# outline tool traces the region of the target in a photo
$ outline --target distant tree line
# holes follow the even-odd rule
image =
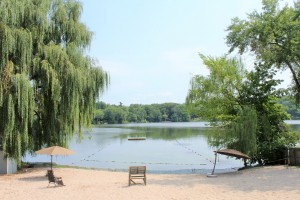
[[[292,120],[300,120],[300,107],[296,105],[295,99],[293,97],[285,96],[286,97],[282,97],[278,99],[278,103],[282,105],[287,113],[289,114]]]
[[[121,103],[118,105],[113,105],[107,104],[103,102],[96,102],[96,110],[94,115],[93,124],[105,124],[103,123],[112,124],[134,123],[157,122],[162,122],[166,121],[177,122],[187,122],[194,118],[194,116],[191,116],[188,110],[184,104],[173,103],[153,104],[150,105],[132,104],[129,106],[125,106]]]
[[[172,103],[152,104],[150,105],[132,104],[129,106],[125,106],[121,103],[117,105],[108,104],[101,101],[96,103],[96,109],[93,120],[93,124],[114,124],[135,123],[158,122],[162,122],[166,121],[173,122],[181,122],[198,121],[202,119],[200,117],[192,111],[188,110],[185,104]],[[287,113],[289,114],[292,120],[300,120],[300,108],[297,107],[294,99],[291,97],[286,96],[286,97],[279,98],[278,103],[282,105]]]

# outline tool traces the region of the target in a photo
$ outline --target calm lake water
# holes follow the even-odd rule
[[[208,173],[212,171],[215,156],[213,151],[216,150],[208,145],[207,138],[211,130],[204,122],[188,122],[186,123],[165,123],[133,124],[97,126],[93,128],[90,132],[83,132],[83,138],[79,143],[78,138],[74,138],[70,143],[69,148],[77,152],[73,155],[67,156],[53,156],[53,162],[63,165],[78,166],[83,167],[105,169],[122,171],[128,170],[128,166],[141,165],[146,165],[149,173]],[[232,171],[244,166],[243,162],[234,158],[218,154],[216,168],[216,172]],[[33,156],[28,155],[22,160],[26,162],[50,162],[50,156],[41,155]],[[300,128],[300,121],[288,121],[294,130]],[[133,141],[127,139],[131,137],[145,137],[146,140]]]

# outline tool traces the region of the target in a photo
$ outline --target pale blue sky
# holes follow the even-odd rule
[[[226,34],[225,29],[231,24],[231,19],[235,17],[246,18],[246,14],[256,10],[261,10],[261,0],[157,0],[82,0],[83,6],[82,20],[94,34],[93,40],[88,54],[99,60],[100,64],[111,76],[111,84],[108,90],[102,95],[100,100],[110,104],[117,104],[121,102],[126,105],[137,103],[142,104],[163,103],[167,102],[184,103],[189,87],[189,82],[192,76],[196,74],[206,75],[208,72],[198,56],[198,52],[213,56],[220,56],[228,52],[228,48],[225,43]],[[250,63],[247,57],[243,57],[245,63]],[[290,0],[286,0],[285,2],[293,2]]]

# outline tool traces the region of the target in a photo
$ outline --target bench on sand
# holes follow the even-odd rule
[[[146,166],[130,166],[129,169],[129,185],[130,187],[131,183],[136,184],[136,182],[132,179],[143,179],[145,186],[146,184]]]

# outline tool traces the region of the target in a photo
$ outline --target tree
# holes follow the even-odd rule
[[[137,123],[150,122],[158,122],[170,120],[173,122],[185,122],[190,121],[191,117],[189,112],[185,105],[181,104],[173,103],[153,104],[149,105],[131,104],[128,108],[127,106],[112,105],[106,104],[102,102],[96,104],[96,109],[104,111],[103,121],[107,123],[122,123],[131,122]],[[119,122],[116,121],[115,117],[117,112],[124,112],[122,114]],[[95,112],[94,122],[96,122],[100,119]]]
[[[187,109],[186,109],[184,105],[183,105],[177,104],[179,105],[175,105],[172,109],[172,111],[171,118],[170,116],[172,122],[188,122],[190,120],[190,116]]]
[[[100,102],[96,102],[96,111],[98,109],[102,109],[102,110],[106,108],[108,105],[105,103],[101,101]]]
[[[231,123],[229,130],[230,138],[229,142],[230,141],[227,145],[227,147],[231,149],[232,148],[240,151],[245,153],[251,157],[253,157],[252,158],[257,156],[257,131],[258,121],[257,123],[258,118],[257,113],[255,109],[249,106],[245,106],[244,108],[240,110],[237,114],[237,118]]]
[[[284,149],[288,146],[293,145],[297,142],[298,138],[293,136],[284,120],[289,119],[289,115],[285,111],[282,105],[278,104],[277,97],[281,97],[281,92],[276,90],[277,85],[282,81],[274,79],[275,73],[274,69],[269,69],[265,67],[256,65],[253,72],[252,70],[248,75],[243,85],[243,92],[241,93],[240,102],[244,105],[252,105],[255,109],[257,113],[257,130],[256,134],[258,154],[252,159],[261,163],[280,160],[284,157]],[[296,139],[292,141],[290,138]]]
[[[104,110],[104,121],[105,121],[110,124],[117,124],[115,123],[121,124],[126,122],[127,121],[127,117],[128,113],[127,108],[119,106],[109,106],[105,109]]]
[[[216,58],[206,57],[201,55],[203,61],[210,70],[209,77],[197,76],[193,77],[187,99],[187,104],[191,107],[198,110],[200,115],[206,119],[211,121],[212,125],[216,126],[219,134],[217,139],[209,139],[212,143],[218,146],[223,146],[236,149],[251,155],[251,162],[265,163],[282,159],[285,147],[289,145],[295,145],[297,138],[289,130],[287,126],[283,121],[289,118],[282,106],[277,103],[277,97],[280,93],[277,92],[275,88],[281,82],[274,79],[275,72],[263,66],[257,66],[250,72],[243,70],[242,63],[234,59],[227,59],[226,57]]]
[[[93,59],[87,56],[85,51],[91,42],[92,34],[84,24],[80,22],[82,7],[78,1],[72,0],[27,0],[19,1],[1,0],[0,5],[0,112],[0,135],[1,147],[5,155],[20,160],[21,156],[28,150],[35,150],[47,145],[60,145],[65,146],[74,133],[81,133],[82,127],[91,125],[96,99],[109,83],[108,74],[99,67]]]
[[[249,51],[255,55],[257,62],[264,63],[259,67],[263,67],[283,70],[287,69],[291,72],[293,81],[294,96],[295,96],[298,103],[300,100],[300,53],[300,28],[299,30],[300,22],[300,1],[296,1],[294,7],[290,7],[286,6],[280,9],[279,4],[279,0],[263,0],[263,10],[261,14],[256,11],[249,14],[247,20],[242,20],[238,18],[234,18],[231,24],[227,29],[228,33],[227,38],[227,43],[230,48],[230,53],[236,49],[242,54]]]
[[[129,107],[129,112],[128,121],[131,122],[144,122],[146,118],[146,112],[143,106],[138,104],[131,104]]]
[[[300,118],[300,111],[298,107],[297,109],[295,102],[293,98],[289,96],[286,96],[279,98],[278,102],[283,106],[287,113],[291,115],[291,119],[294,120],[299,120]]]
[[[157,104],[153,104],[151,105],[147,105],[145,106],[145,110],[147,114],[146,119],[149,122],[161,122],[162,120],[162,115],[159,108]]]
[[[103,110],[99,109],[97,109],[96,111],[95,109],[94,116],[92,123],[95,124],[99,124],[103,123],[104,119],[104,114]]]
[[[239,110],[237,99],[236,100],[237,96],[240,91],[242,81],[245,75],[245,71],[240,59],[229,59],[225,56],[219,58],[207,57],[200,53],[200,56],[204,63],[210,71],[210,73],[207,77],[196,75],[191,79],[190,88],[186,100],[188,106],[192,107],[193,112],[197,112],[197,115],[201,117],[206,120],[214,120],[225,124],[229,121],[236,115]]]

